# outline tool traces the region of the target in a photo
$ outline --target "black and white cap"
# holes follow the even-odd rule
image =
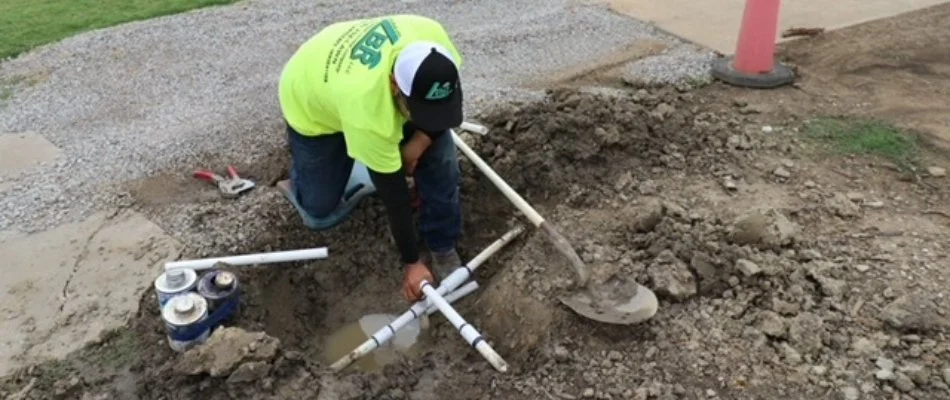
[[[408,107],[413,124],[427,132],[438,132],[460,126],[463,119],[463,110],[462,103],[463,97],[458,68],[449,51],[439,44],[428,42],[418,42],[406,46],[397,57],[394,68],[395,80],[400,90],[407,99]]]

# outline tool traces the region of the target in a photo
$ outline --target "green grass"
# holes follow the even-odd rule
[[[182,12],[201,7],[234,3],[237,0],[1,0],[0,5],[0,59],[16,56],[35,47],[60,40],[84,31],[108,27],[122,23]]]
[[[881,157],[895,163],[900,169],[912,169],[917,166],[920,154],[920,144],[918,138],[888,123],[876,120],[855,118],[841,118],[823,117],[807,121],[805,125],[805,131],[807,135],[829,144],[832,149],[841,154],[868,155]]]

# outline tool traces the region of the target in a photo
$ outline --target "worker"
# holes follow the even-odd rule
[[[463,96],[459,73],[461,57],[443,26],[429,18],[413,15],[392,15],[339,22],[327,26],[301,45],[284,66],[279,81],[279,102],[285,121],[292,161],[288,179],[278,183],[277,187],[297,210],[305,226],[314,230],[326,230],[339,224],[364,197],[377,194],[386,209],[389,225],[403,268],[402,296],[413,303],[421,298],[420,283],[425,280],[434,284],[433,270],[440,280],[462,264],[455,248],[462,228],[459,192],[460,173],[455,146],[448,129],[460,126],[463,119]],[[421,201],[419,232],[429,250],[429,268],[418,250],[407,179],[413,176]]]

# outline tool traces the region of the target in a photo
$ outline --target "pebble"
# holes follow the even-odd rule
[[[942,177],[946,175],[946,169],[941,167],[932,166],[927,168],[927,173],[934,177]]]
[[[944,381],[947,385],[950,385],[950,367],[943,369],[941,374]]]
[[[867,338],[861,337],[854,340],[851,345],[851,349],[859,355],[868,356],[880,352],[880,350],[876,344]]]
[[[585,388],[582,394],[583,399],[584,398],[593,398],[595,394],[595,390],[592,388]]]
[[[891,381],[895,379],[896,379],[896,377],[893,371],[880,369],[882,370],[878,370],[875,374],[875,376],[878,380],[885,381]]]
[[[844,400],[860,400],[860,393],[859,389],[851,386],[841,388],[841,398]]]
[[[902,373],[897,373],[896,378],[892,384],[899,390],[906,393],[911,391],[915,389],[915,385],[913,381],[906,375]]]
[[[757,264],[751,261],[744,259],[740,259],[736,261],[736,268],[740,271],[746,276],[752,276],[760,274],[762,270]]]
[[[804,186],[807,188],[813,188],[817,187],[817,185],[814,181],[810,180],[808,180],[804,182]]]
[[[869,266],[865,264],[857,264],[856,266],[855,264],[855,269],[859,272],[866,272],[870,270],[870,266]]]
[[[782,167],[777,167],[773,172],[774,175],[779,177],[782,178],[790,178],[791,174],[786,168]]]
[[[759,316],[759,319],[757,327],[760,331],[768,336],[775,338],[783,338],[787,336],[787,327],[783,318],[773,311],[767,311],[762,312]]]

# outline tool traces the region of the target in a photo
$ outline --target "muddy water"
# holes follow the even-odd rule
[[[361,345],[379,330],[397,318],[399,316],[386,314],[371,314],[364,316],[357,321],[346,325],[331,334],[326,341],[323,357],[326,364],[332,364]],[[414,321],[398,331],[395,337],[387,343],[359,359],[348,367],[370,372],[379,370],[385,365],[395,361],[400,357],[414,354],[421,334],[419,321]]]

